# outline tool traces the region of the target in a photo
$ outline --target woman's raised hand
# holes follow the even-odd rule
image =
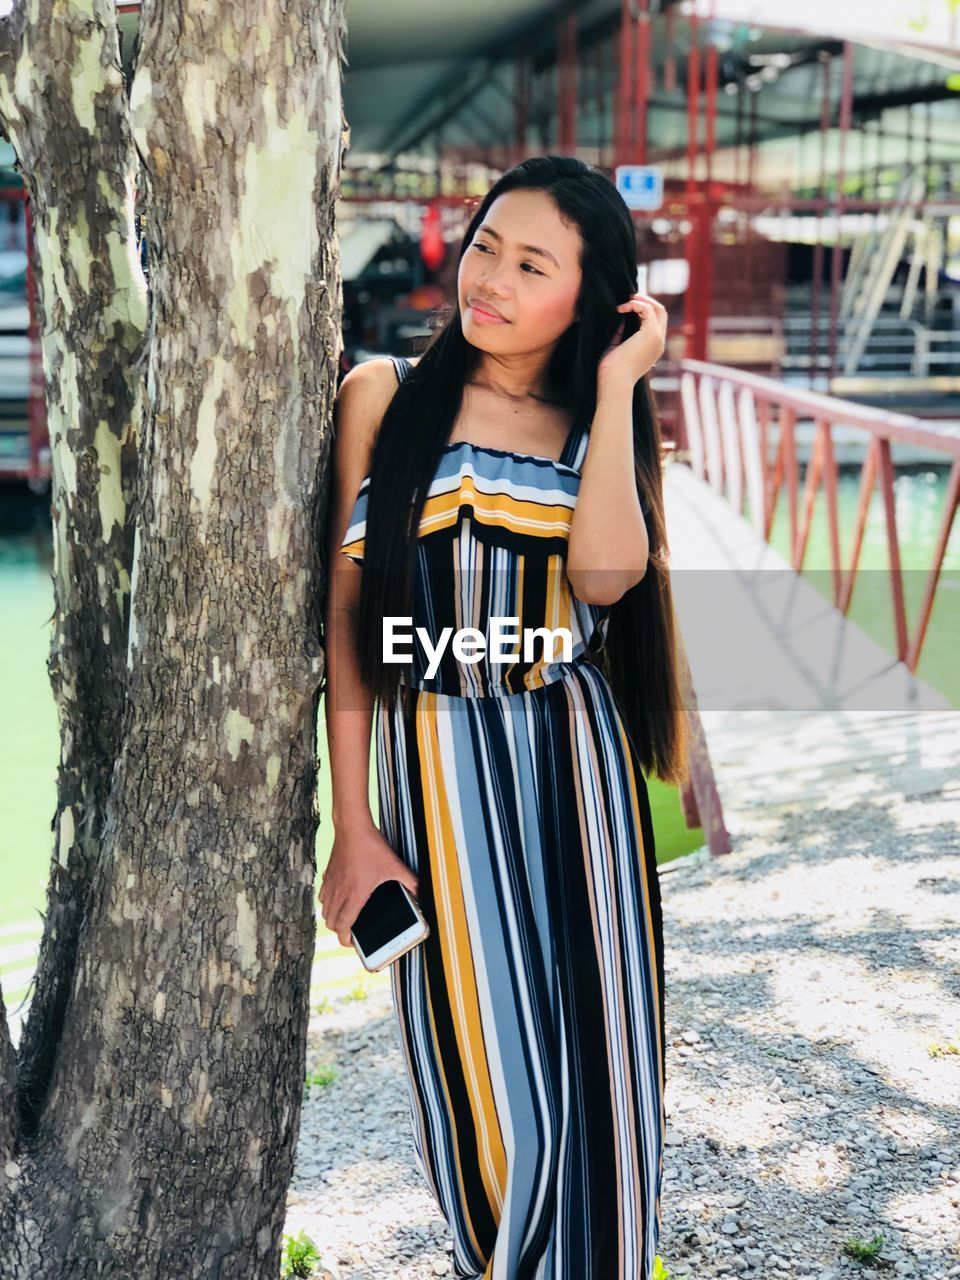
[[[598,363],[598,380],[619,379],[633,385],[650,370],[666,349],[667,311],[661,303],[647,294],[637,292],[626,302],[618,305],[616,311],[634,311],[640,316],[640,329],[627,339],[623,339],[624,321],[619,325],[614,339]]]

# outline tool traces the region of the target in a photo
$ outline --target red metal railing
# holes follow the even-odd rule
[[[681,361],[682,448],[687,449],[692,469],[743,514],[746,496],[756,531],[768,541],[780,492],[784,485],[789,506],[791,565],[798,574],[803,569],[817,491],[823,481],[826,498],[834,604],[847,615],[857,572],[871,495],[878,476],[886,524],[888,560],[898,658],[914,673],[917,667],[948,542],[960,500],[960,430],[948,427],[932,428],[921,419],[872,408],[814,392],[791,388],[775,380],[700,361]],[[941,453],[951,464],[944,506],[913,636],[908,635],[893,487],[894,469],[891,452],[893,441]],[[866,432],[870,438],[862,464],[858,507],[849,564],[845,571],[841,565],[838,511],[838,471],[834,447],[834,430],[845,425]],[[798,509],[801,495],[796,443],[797,420],[812,421],[815,430],[803,488],[802,518]],[[770,440],[775,429],[779,435],[772,455]]]

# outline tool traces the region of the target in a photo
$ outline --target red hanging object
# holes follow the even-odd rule
[[[430,204],[425,208],[422,219],[420,242],[420,254],[425,265],[431,270],[436,271],[443,262],[445,255],[445,248],[442,235],[440,209],[435,205]]]

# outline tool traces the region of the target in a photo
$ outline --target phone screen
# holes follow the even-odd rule
[[[398,880],[387,880],[376,887],[360,911],[352,926],[354,937],[365,954],[369,956],[376,952],[417,923],[417,918]]]

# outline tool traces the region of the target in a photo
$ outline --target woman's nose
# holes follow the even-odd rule
[[[499,288],[499,276],[501,269],[500,263],[495,265],[488,262],[478,279],[478,284],[486,288],[495,289]]]
[[[484,275],[478,282],[482,288],[492,293],[499,293],[500,287],[497,274],[495,272]]]

